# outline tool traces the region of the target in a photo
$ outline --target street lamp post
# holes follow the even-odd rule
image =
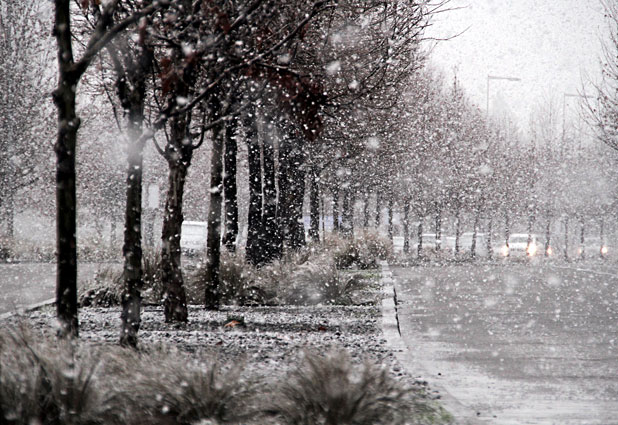
[[[504,80],[517,82],[515,81],[521,81],[521,79],[516,77],[505,76],[501,76],[487,75],[487,82],[486,105],[486,109],[487,119],[489,116],[489,103],[490,81],[493,80]]]

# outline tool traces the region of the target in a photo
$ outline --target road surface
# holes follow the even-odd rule
[[[618,424],[618,275],[615,268],[579,265],[550,266],[523,264],[401,268],[391,268],[397,295],[397,312],[402,335],[407,349],[403,355],[412,371],[419,370],[428,382],[447,392],[446,397],[472,413],[474,423],[509,424]]]
[[[55,297],[56,264],[52,263],[22,263],[10,264],[2,263],[0,267],[0,316],[18,311],[29,306],[51,299]],[[78,281],[81,283],[93,278],[98,267],[103,267],[103,264],[85,263],[79,265],[78,274]]]

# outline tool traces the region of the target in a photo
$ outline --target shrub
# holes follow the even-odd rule
[[[331,251],[337,267],[341,269],[355,267],[362,269],[377,268],[380,260],[385,260],[391,256],[393,250],[391,241],[375,232],[364,231],[353,238],[348,238],[336,237],[331,236],[327,242],[327,246]]]
[[[77,347],[66,342],[52,342],[48,339],[35,336],[23,326],[18,329],[10,329],[0,334],[0,412],[2,423],[22,424],[29,425],[33,423],[54,424],[101,424],[113,422],[113,409],[96,389],[100,357],[96,352],[79,351]]]
[[[81,307],[90,306],[94,306],[107,307],[119,305],[121,301],[124,287],[122,266],[115,264],[110,264],[98,269],[93,280],[86,283],[79,296],[79,303]],[[160,252],[152,250],[145,250],[142,257],[143,273],[142,297],[145,304],[158,304],[161,302],[164,288],[160,278]]]
[[[285,424],[320,424],[329,425],[400,424],[409,423],[417,412],[415,410],[424,407],[412,401],[412,393],[388,375],[386,371],[368,363],[361,367],[354,367],[348,355],[343,352],[333,352],[325,356],[307,353],[302,364],[284,379],[274,396],[273,408],[268,411],[275,415]]]
[[[247,414],[252,399],[253,385],[241,376],[241,367],[225,368],[217,361],[198,362],[174,349],[159,348],[140,356],[138,363],[138,375],[133,374],[131,389],[133,400],[143,411],[139,414],[154,418],[160,423],[193,424],[206,419],[213,419],[219,422],[238,420]]]
[[[332,259],[324,254],[319,256],[315,256],[294,268],[284,281],[280,279],[277,282],[279,297],[284,303],[298,305],[333,304],[350,304],[350,292],[353,288],[354,279],[350,276],[340,274]]]
[[[249,305],[265,305],[271,303],[275,295],[262,286],[255,268],[245,262],[243,258],[237,255],[225,252],[221,254],[220,273],[220,290],[222,303],[226,304]],[[201,264],[196,269],[189,279],[190,286],[200,289],[202,298],[204,289],[208,278],[205,265]]]

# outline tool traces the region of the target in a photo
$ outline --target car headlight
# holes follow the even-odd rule
[[[602,246],[601,248],[601,252],[604,256],[605,255],[608,253],[608,247],[606,246]]]
[[[533,256],[536,254],[537,250],[537,245],[534,243],[530,243],[527,249],[527,253],[529,256]]]
[[[548,247],[546,251],[548,255],[553,255],[553,249],[550,247]]]
[[[509,254],[509,250],[508,246],[504,245],[501,249],[501,254],[504,256],[508,256]]]

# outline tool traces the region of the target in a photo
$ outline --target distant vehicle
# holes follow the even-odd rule
[[[441,240],[437,239],[437,237],[435,233],[426,233],[421,235],[422,241],[422,249],[425,250],[429,250],[429,249],[433,250],[437,249],[438,244],[441,244]],[[418,239],[416,242],[417,242],[418,245]]]
[[[532,257],[540,255],[542,256],[544,251],[544,243],[540,240],[539,236],[534,234],[530,235],[523,233],[515,233],[510,235],[508,245],[505,244],[500,247],[500,253],[503,257],[514,256],[523,256]],[[550,246],[547,251],[548,256],[553,254],[553,250]]]
[[[467,253],[471,253],[472,244],[474,237],[474,232],[466,232],[461,234],[459,242],[459,249],[461,254]],[[487,240],[484,233],[477,233],[476,236],[475,254],[481,256],[487,255]],[[454,253],[454,246],[453,251]]]
[[[578,244],[577,253],[577,258],[605,258],[610,252],[610,250],[606,243],[598,237],[586,237],[584,240],[584,245]]]
[[[194,255],[205,250],[207,238],[207,223],[200,221],[184,221],[182,224],[182,229],[180,245],[183,252],[189,255]]]

